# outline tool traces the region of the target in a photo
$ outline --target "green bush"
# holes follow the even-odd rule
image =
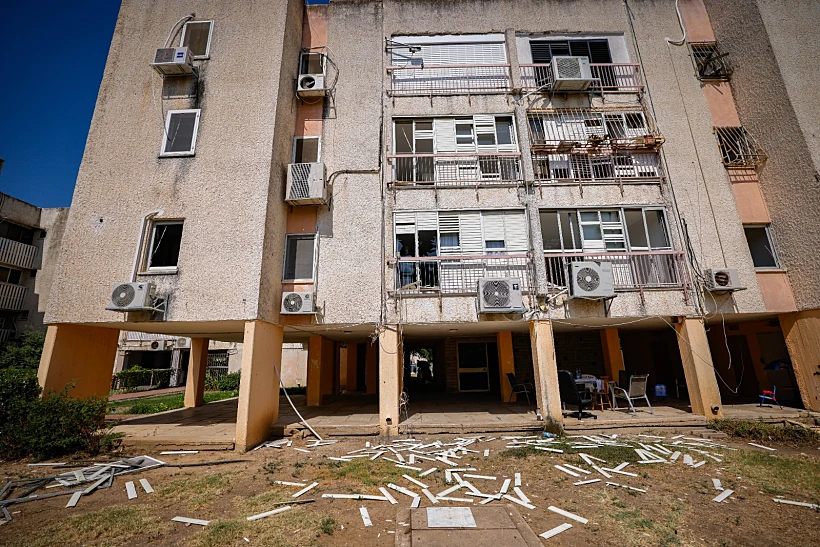
[[[35,330],[28,330],[23,333],[19,342],[9,342],[2,346],[0,350],[0,369],[10,368],[11,367],[17,368],[38,369],[45,339],[45,333]]]
[[[170,383],[171,369],[148,369],[144,368],[139,365],[136,365],[120,372],[115,375],[115,389],[124,390],[131,390],[143,386],[152,386],[158,388],[163,388],[168,387]]]
[[[105,427],[104,421],[107,399],[98,397],[74,398],[68,396],[69,385],[61,393],[49,393],[40,399],[40,390],[35,372],[29,369],[7,368],[0,371],[0,458],[15,459],[30,456],[40,459],[50,458],[81,451],[93,454],[111,448],[116,439]]]
[[[207,371],[205,381],[205,391],[214,391],[219,390],[219,377]]]
[[[218,390],[223,391],[235,391],[239,389],[240,383],[240,372],[234,372],[226,375],[218,381]]]

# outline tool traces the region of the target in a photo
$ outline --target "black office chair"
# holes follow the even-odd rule
[[[584,412],[584,408],[591,408],[593,400],[591,393],[587,398],[586,391],[583,395],[579,392],[573,376],[569,371],[563,370],[558,370],[560,396],[564,405],[577,406],[578,410],[577,415],[571,412],[571,416],[575,416],[580,420],[584,418],[590,418],[597,419],[597,416],[588,412]]]

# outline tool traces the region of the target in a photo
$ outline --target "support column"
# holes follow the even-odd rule
[[[796,313],[780,315],[780,321],[800,394],[805,408],[814,411],[820,411],[820,310],[809,310]]]
[[[606,375],[613,381],[618,382],[619,378],[619,372],[625,370],[618,330],[617,328],[605,328],[600,331]]]
[[[390,326],[385,328],[380,332],[379,341],[379,411],[380,435],[385,436],[393,436],[399,433],[400,414],[399,399],[401,392],[403,354],[396,326]]]
[[[368,343],[366,347],[366,369],[365,373],[366,377],[366,394],[378,394],[378,366],[379,357],[377,344]]]
[[[515,373],[512,333],[509,331],[502,331],[497,333],[497,338],[498,356],[500,380],[502,402],[516,402],[517,396],[512,393],[512,388],[506,374],[509,373]]]
[[[521,79],[521,75],[519,63],[515,29],[505,29],[505,43],[510,66],[510,79],[511,89],[514,93],[520,91],[522,86]]]
[[[236,451],[244,452],[269,438],[272,425],[278,421],[280,384],[283,332],[283,327],[262,321],[250,321],[245,323],[236,429]]]
[[[38,379],[44,394],[51,392],[58,392],[74,381],[74,387],[68,391],[71,396],[79,398],[95,395],[103,397],[107,396],[111,388],[113,364],[117,353],[119,330],[106,328],[77,325],[48,325],[47,332],[38,372]]]
[[[336,389],[338,377],[338,371],[335,353],[335,346],[334,342],[328,339],[322,338],[321,374],[321,378],[320,382],[322,399],[319,404],[323,404],[325,395],[332,395],[336,393]]]
[[[356,391],[361,387],[357,385],[358,344],[354,342],[347,344],[346,353],[346,391],[351,392]]]
[[[324,346],[322,337],[318,335],[312,335],[309,340],[308,355],[307,378],[307,406],[320,406],[322,401],[323,360],[323,352]]]
[[[675,325],[678,336],[678,341],[692,412],[711,418],[719,418],[723,417],[721,398],[704,324],[701,319],[680,317]]]
[[[563,419],[559,388],[557,366],[551,321],[533,321],[529,323],[537,403],[538,409],[545,421],[548,429],[561,429],[563,425]]]
[[[206,374],[209,339],[205,338],[192,338],[184,401],[185,408],[189,408],[201,406],[204,402],[205,376]]]

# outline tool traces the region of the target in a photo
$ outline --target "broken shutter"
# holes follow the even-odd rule
[[[473,115],[477,150],[480,152],[493,152],[497,151],[495,129],[495,116],[491,115]]]
[[[416,229],[415,218],[415,213],[402,212],[398,212],[394,214],[395,224],[395,234],[415,234]]]
[[[456,139],[455,118],[438,118],[434,120],[434,135],[435,151],[440,154],[445,153],[455,153],[457,149],[456,144]]]

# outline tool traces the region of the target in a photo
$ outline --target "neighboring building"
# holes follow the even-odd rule
[[[56,264],[60,252],[61,238],[68,212],[68,208],[40,208],[0,192],[0,343],[14,340],[27,329],[44,330],[43,319]]]
[[[48,312],[49,333],[39,375],[43,386],[56,389],[82,373],[76,394],[100,392],[117,347],[119,329],[192,339],[185,405],[199,405],[210,340],[243,344],[236,444],[241,451],[265,439],[278,415],[278,389],[283,343],[307,346],[307,403],[315,406],[346,390],[379,395],[381,433],[398,433],[403,389],[458,404],[456,393],[488,393],[497,401],[510,399],[509,373],[536,384],[537,406],[544,418],[560,423],[559,368],[617,379],[638,373],[689,397],[693,413],[720,418],[725,404],[748,401],[774,384],[789,403],[820,411],[820,291],[811,267],[818,261],[815,139],[818,104],[808,83],[819,79],[810,49],[789,48],[789,21],[802,22],[808,38],[820,6],[797,2],[682,0],[679,7],[687,38],[675,45],[681,33],[675,2],[604,0],[409,0],[253,3],[124,0],[118,20],[64,236],[65,243]],[[417,367],[420,353],[432,357],[422,375]],[[164,46],[189,46],[186,50],[155,52]]]

